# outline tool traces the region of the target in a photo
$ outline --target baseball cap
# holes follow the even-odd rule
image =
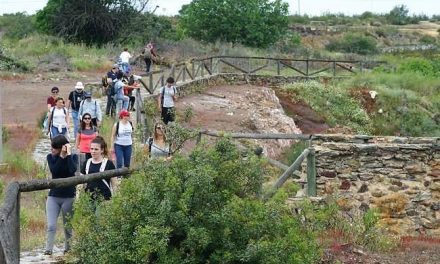
[[[119,68],[119,65],[118,64],[114,64],[113,67],[114,68]]]
[[[84,89],[84,86],[82,82],[77,82],[75,86],[76,89]]]
[[[126,109],[122,109],[124,110],[121,110],[119,114],[119,117],[121,120],[124,116],[128,116],[129,118],[130,114]]]
[[[87,98],[91,98],[92,96],[90,92],[84,92],[84,97]]]

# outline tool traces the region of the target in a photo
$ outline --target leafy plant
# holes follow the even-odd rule
[[[373,54],[377,53],[377,43],[375,39],[371,37],[356,33],[348,33],[343,36],[341,40],[339,39],[335,39],[325,46],[330,51],[337,51],[351,53],[355,53],[363,55]]]
[[[273,1],[263,0],[251,0],[245,1],[225,0],[197,0],[192,2],[181,10],[181,24],[189,36],[203,41],[214,42],[218,40],[235,43],[240,43],[248,46],[257,47],[266,47],[275,42],[286,32],[288,23],[287,15],[288,11],[288,5],[278,0]]]
[[[227,140],[220,140],[214,147],[200,146],[188,158],[176,156],[168,163],[158,161],[150,162],[144,170],[123,181],[118,194],[108,203],[102,203],[99,207],[99,213],[95,214],[91,211],[90,203],[84,195],[77,203],[73,223],[76,235],[73,253],[78,257],[80,263],[104,262],[109,263],[221,263],[315,263],[320,254],[312,234],[303,229],[299,221],[291,216],[290,211],[285,203],[286,196],[281,192],[271,200],[264,202],[259,198],[262,180],[262,172],[259,159],[249,154],[244,156]]]

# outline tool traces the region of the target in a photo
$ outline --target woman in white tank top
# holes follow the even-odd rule
[[[50,133],[51,137],[52,138],[53,138],[59,134],[63,134],[67,139],[68,137],[69,117],[67,109],[64,106],[64,100],[62,97],[58,97],[55,101],[55,107],[52,107],[48,115],[48,123],[49,121],[48,129],[48,133]]]
[[[129,168],[132,152],[132,137],[134,130],[133,126],[130,120],[130,114],[127,110],[123,109],[119,114],[119,121],[115,123],[112,130],[111,145],[111,152],[115,154],[116,160],[116,167],[118,168],[125,167]]]

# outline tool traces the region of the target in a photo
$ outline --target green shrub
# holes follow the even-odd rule
[[[330,51],[335,51],[351,53],[355,53],[363,55],[373,54],[377,53],[377,43],[375,39],[361,34],[355,33],[346,33],[342,38],[342,40],[338,39],[333,40],[328,44],[326,45],[326,49]]]
[[[432,77],[438,74],[438,73],[434,71],[434,67],[432,63],[429,60],[421,58],[407,58],[400,66],[399,64],[398,70],[397,68],[398,73],[416,73],[420,74],[424,76],[432,76]]]
[[[76,235],[74,253],[82,263],[209,263],[315,263],[319,255],[313,234],[303,229],[297,219],[292,217],[290,211],[285,204],[286,197],[279,194],[273,199],[265,202],[258,198],[261,190],[262,172],[259,159],[250,154],[243,156],[228,140],[221,140],[213,148],[199,147],[187,158],[176,156],[170,163],[158,162],[150,162],[144,170],[123,181],[119,192],[110,202],[101,204],[96,214],[91,211],[91,205],[85,195],[77,202],[73,224]]]
[[[366,134],[371,133],[371,121],[369,117],[362,107],[361,104],[349,95],[348,90],[335,85],[331,85],[326,87],[322,84],[315,81],[309,81],[311,82],[297,83],[285,86],[284,89],[291,92],[295,93],[297,97],[309,105],[316,111],[325,118],[327,123],[331,126],[336,126],[338,125],[352,127],[357,133]]]

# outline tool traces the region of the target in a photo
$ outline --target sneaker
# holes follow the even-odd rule
[[[52,251],[48,250],[44,251],[43,255],[47,255],[48,256],[52,255]]]

